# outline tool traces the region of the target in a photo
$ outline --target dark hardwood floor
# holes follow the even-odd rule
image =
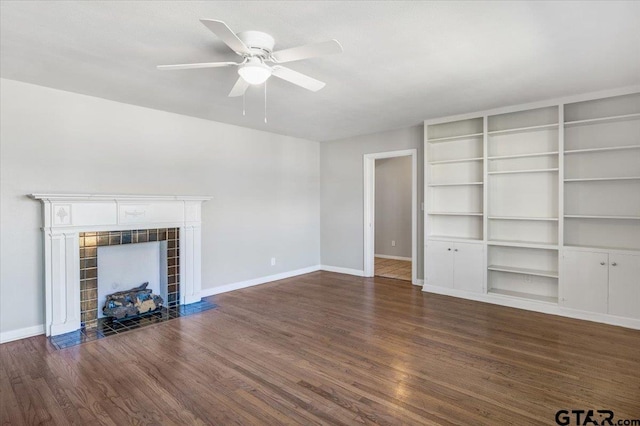
[[[43,335],[1,345],[1,424],[122,425],[131,424],[242,424],[427,424],[498,425],[555,424],[555,413],[561,409],[605,409],[614,411],[615,419],[640,419],[640,331],[626,329],[424,293],[408,283],[382,278],[368,279],[326,272],[315,273],[216,296],[217,309],[61,350],[55,350]]]

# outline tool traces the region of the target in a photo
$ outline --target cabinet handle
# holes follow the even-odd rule
[[[600,262],[600,265],[605,265],[605,262]]]
[[[614,262],[613,261],[612,266],[617,266],[617,264],[618,263]]]

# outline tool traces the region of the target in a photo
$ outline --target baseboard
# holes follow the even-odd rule
[[[249,280],[233,283],[217,287],[201,290],[201,296],[205,297],[228,292],[249,287],[267,283],[284,279],[317,271],[321,269],[320,265],[315,265],[310,267],[300,269],[267,276],[257,278]]]
[[[314,266],[272,275],[235,283],[209,289],[205,289],[201,290],[201,296],[205,297],[266,283],[292,277],[317,271],[322,268],[318,265]],[[3,332],[0,333],[0,344],[22,339],[46,333],[44,324],[35,326]]]
[[[414,283],[413,281],[413,284],[419,286],[423,286],[424,282],[424,280],[422,279],[416,279]]]
[[[601,323],[617,326],[640,330],[640,319],[620,317],[612,315],[571,309],[562,307],[557,305],[538,301],[521,299],[504,295],[476,293],[425,284],[422,291],[477,301],[526,310],[548,314]]]
[[[412,261],[412,258],[410,257],[395,256],[389,255],[378,254],[374,254],[374,257],[385,259],[399,260],[408,261]]]
[[[364,276],[364,272],[363,270],[359,270],[348,268],[340,267],[325,265],[321,265],[320,268],[322,271],[326,271],[340,273],[357,276],[363,277]]]
[[[45,333],[45,329],[44,324],[40,324],[40,325],[13,330],[0,333],[0,344],[22,339],[35,336],[40,335]]]

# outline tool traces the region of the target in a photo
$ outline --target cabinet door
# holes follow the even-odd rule
[[[453,267],[454,283],[454,288],[462,290],[481,293],[484,291],[483,287],[483,275],[484,271],[483,264],[483,245],[470,243],[456,243],[454,247],[454,263]]]
[[[611,254],[609,257],[609,314],[634,318],[640,318],[640,256]]]
[[[426,284],[430,285],[453,288],[453,250],[454,244],[449,242],[435,241],[427,241],[427,248]]]
[[[567,251],[563,255],[563,277],[561,285],[561,305],[570,308],[593,312],[607,313],[608,283],[608,254],[600,252]]]

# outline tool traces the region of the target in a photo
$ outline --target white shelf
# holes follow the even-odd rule
[[[448,164],[455,163],[468,162],[477,161],[481,161],[484,159],[481,157],[476,157],[472,158],[466,158],[460,159],[448,160],[434,161],[428,163],[431,165]]]
[[[557,250],[559,245],[532,242],[526,241],[512,241],[496,240],[492,240],[487,242],[488,245],[510,247],[530,248],[541,249],[546,249]]]
[[[428,187],[448,186],[459,186],[478,185],[483,185],[483,182],[466,182],[462,183],[449,183],[433,184],[429,184]]]
[[[566,215],[563,217],[567,218],[588,219],[611,219],[632,220],[640,220],[640,216],[625,216],[603,215]]]
[[[597,118],[565,122],[565,127],[571,127],[575,126],[596,124],[601,123],[632,120],[640,119],[640,113],[636,113],[632,114],[629,114]]]
[[[500,216],[489,216],[488,219],[493,220],[506,220],[529,221],[556,221],[560,220],[558,218],[550,217],[520,217]]]
[[[503,272],[513,273],[518,274],[532,275],[546,277],[554,278],[558,278],[558,271],[553,271],[534,269],[514,267],[509,266],[495,265],[489,265],[488,270]]]
[[[426,214],[431,215],[436,215],[457,216],[481,216],[484,214],[481,212],[467,212],[469,213],[461,212],[429,212]]]
[[[636,254],[640,254],[640,249],[633,249],[629,248],[608,246],[588,245],[582,245],[571,244],[567,245],[564,245],[564,249],[568,249],[584,251],[602,250],[613,251],[623,253]]]
[[[488,294],[494,294],[507,296],[514,297],[542,302],[553,304],[559,303],[557,297],[545,296],[540,295],[521,292],[507,290],[497,289],[490,289]]]
[[[564,179],[564,182],[578,182],[601,181],[609,181],[632,180],[640,180],[640,176],[633,176],[629,177],[614,177],[592,178],[574,178]]]
[[[538,153],[520,154],[510,155],[496,156],[492,156],[486,158],[489,160],[494,160],[513,159],[517,158],[536,157],[556,155],[560,154],[559,153],[558,151],[553,151],[551,152],[542,152]]]
[[[446,137],[438,138],[428,139],[428,143],[436,143],[452,141],[464,139],[476,138],[484,136],[483,135],[482,131],[481,133],[477,133],[461,135],[457,136]]]
[[[560,169],[556,168],[548,168],[546,169],[535,169],[521,170],[499,171],[489,171],[488,173],[489,175],[508,174],[529,173],[551,172],[556,172]]]
[[[565,150],[563,154],[587,153],[594,152],[601,152],[612,151],[625,150],[640,149],[640,145],[629,145],[625,146],[614,146],[610,147],[592,148],[572,150]]]
[[[553,123],[555,124],[551,124],[523,127],[510,129],[491,131],[488,132],[489,135],[497,135],[513,133],[529,132],[536,131],[551,129],[555,129],[559,127],[557,123]]]
[[[478,243],[482,242],[482,239],[470,238],[452,236],[440,235],[432,235],[428,237],[428,240],[437,241],[448,241],[467,242]]]

